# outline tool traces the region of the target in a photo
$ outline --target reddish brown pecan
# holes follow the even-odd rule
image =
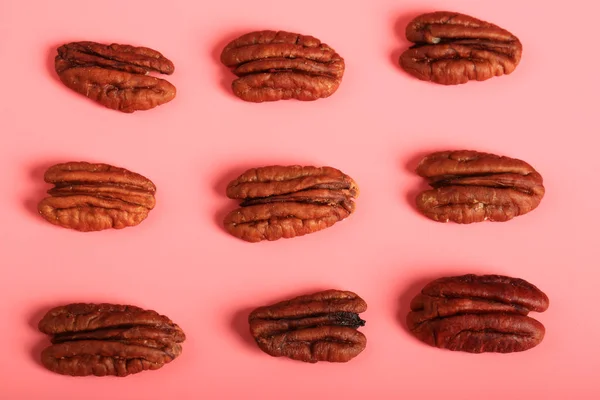
[[[147,75],[150,71],[169,75],[174,72],[174,64],[158,52],[149,48],[115,44],[107,45],[91,42],[72,42],[58,48],[58,54],[55,59],[55,68],[62,82],[71,89],[92,99],[106,107],[128,113],[138,110],[147,110],[170,101],[176,96],[176,89],[172,84],[165,80]]]
[[[43,365],[48,369],[59,374],[78,376],[94,375],[99,376],[113,375],[122,377],[148,370],[155,370],[170,362],[181,354],[182,349],[181,344],[185,339],[185,333],[168,318],[153,311],[125,305],[76,303],[51,309],[38,324],[40,331],[51,336],[52,345],[43,350],[41,357]]]
[[[95,231],[113,228],[118,229],[138,225],[147,217],[150,210],[154,208],[156,187],[149,179],[125,169],[103,164],[92,164],[85,162],[70,162],[50,167],[46,172],[44,178],[46,182],[56,185],[47,192],[52,196],[44,199],[38,204],[39,213],[48,221],[56,225],[80,231]]]
[[[240,208],[229,213],[223,221],[228,232],[237,237],[250,242],[269,241],[300,236],[327,228],[349,216],[355,209],[354,199],[359,195],[358,185],[351,178],[335,168],[326,167],[278,166],[251,168],[229,184],[226,193],[229,198],[242,200]]]
[[[339,362],[346,362],[357,356],[366,346],[366,337],[356,329],[366,324],[358,314],[367,310],[367,303],[356,294],[348,291],[329,290],[308,295],[302,296],[268,306],[257,308],[249,316],[250,331],[261,350],[274,357],[286,357],[296,360],[313,363],[320,361]]]
[[[493,24],[462,14],[451,12],[434,12],[418,16],[407,25],[406,32],[407,39],[415,44],[400,56],[400,64],[403,69],[419,79],[446,85],[453,85],[466,83],[470,80],[484,81],[493,77],[512,73],[520,62],[522,51],[522,46],[518,38],[507,31]]]
[[[411,310],[407,317],[408,327],[418,339],[432,346],[451,350],[475,353],[494,352],[506,353],[524,351],[536,346],[543,340],[545,329],[543,324],[526,315],[531,311],[544,312],[549,306],[548,297],[535,286],[521,279],[495,275],[465,275],[438,279],[428,284],[411,302]]]
[[[224,49],[221,55],[221,60],[224,65],[232,68],[233,73],[239,77],[232,84],[234,94],[245,101],[258,102],[294,99],[308,101],[328,97],[336,91],[341,82],[345,66],[344,61],[332,48],[313,37],[281,31],[258,31],[246,34],[230,42]]]
[[[538,206],[545,193],[542,176],[532,167],[524,161],[481,152],[462,150],[464,151],[447,151],[434,153],[423,158],[417,168],[417,174],[425,178],[434,189],[422,192],[417,198],[417,208],[427,217],[439,222],[473,223],[487,220],[503,222],[532,211]]]

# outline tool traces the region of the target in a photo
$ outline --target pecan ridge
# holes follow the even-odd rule
[[[334,93],[340,85],[345,67],[344,60],[329,46],[314,37],[281,31],[272,31],[266,30],[248,33],[230,42],[222,51],[221,60],[224,65],[231,68],[233,73],[239,77],[231,83],[234,94],[245,101],[258,102],[293,99],[309,101],[327,97]]]
[[[228,184],[226,193],[229,198],[241,200],[240,208],[229,213],[224,220],[225,229],[231,234],[241,239],[251,242],[266,240],[273,241],[282,238],[290,238],[315,232],[327,228],[349,216],[355,209],[354,199],[359,195],[358,185],[351,178],[335,168],[327,167],[281,166],[269,166],[250,169]]]
[[[122,377],[148,370],[155,370],[170,362],[182,353],[181,343],[185,340],[185,335],[181,328],[166,317],[155,312],[128,305],[74,303],[54,308],[47,312],[38,325],[40,331],[50,336],[52,345],[43,350],[41,356],[42,363],[47,369],[60,374],[75,376],[105,376],[110,375]]]
[[[85,162],[70,162],[51,166],[44,175],[44,181],[56,185],[47,192],[51,196],[42,199],[38,205],[38,210],[41,216],[51,223],[63,227],[85,232],[102,230],[112,228],[119,229],[140,224],[155,206],[155,199],[156,187],[150,180],[138,174],[125,169],[105,164],[93,164]]]
[[[251,312],[249,316],[250,331],[260,349],[274,357],[286,357],[296,360],[312,363],[320,361],[337,362],[346,362],[357,356],[366,346],[366,337],[356,329],[366,324],[358,314],[367,310],[367,303],[353,292],[334,290],[327,290],[307,295],[301,296],[268,306],[260,307]]]
[[[109,108],[129,113],[139,110],[147,110],[170,101],[176,96],[176,88],[168,81],[146,74],[153,72],[171,75],[174,71],[174,64],[157,51],[144,47],[136,47],[128,45],[113,44],[107,45],[86,41],[69,43],[59,47],[55,62],[55,69],[61,80],[67,87]]]
[[[508,353],[524,351],[536,346],[543,340],[545,329],[542,324],[527,315],[531,311],[544,312],[549,306],[548,297],[535,286],[521,279],[497,275],[485,275],[479,276],[471,274],[437,279],[426,285],[418,295],[411,302],[411,310],[407,317],[407,324],[412,333],[420,340],[432,346],[451,350],[475,353],[490,352]]]
[[[465,84],[470,80],[484,81],[493,77],[512,73],[520,62],[522,51],[522,46],[518,38],[507,31],[495,25],[460,13],[441,11],[421,15],[412,20],[406,27],[406,38],[415,44],[400,55],[400,65],[407,72],[419,79],[445,85]]]

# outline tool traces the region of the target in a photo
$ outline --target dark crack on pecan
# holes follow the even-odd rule
[[[459,13],[441,11],[420,15],[408,24],[406,30],[406,38],[415,44],[400,56],[400,65],[407,72],[419,79],[445,85],[464,84],[471,80],[483,81],[494,77],[512,73],[520,62],[522,51],[522,46],[518,38],[507,31],[493,24]]]
[[[543,312],[549,307],[549,298],[535,286],[521,279],[495,275],[467,275],[437,279],[426,285],[418,295],[411,302],[411,310],[407,317],[407,323],[410,330],[418,339],[432,346],[457,351],[476,353],[489,352],[508,353],[528,350],[542,342],[546,330],[542,324],[527,315],[530,311]]]
[[[119,229],[140,224],[155,206],[155,199],[156,187],[149,179],[125,169],[103,164],[92,164],[85,162],[70,162],[54,165],[47,170],[44,177],[45,181],[56,186],[48,191],[51,197],[44,198],[38,205],[39,214],[52,224],[84,232],[102,230],[112,228]]]
[[[42,351],[41,360],[44,366],[51,371],[64,375],[79,376],[117,376],[122,377],[148,370],[155,370],[170,362],[180,355],[182,351],[181,343],[185,340],[185,333],[168,318],[153,311],[127,305],[75,303],[51,309],[40,321],[38,327],[40,331],[50,336],[52,345]]]
[[[274,357],[286,357],[304,362],[315,363],[319,361],[338,362],[346,362],[357,356],[366,346],[366,337],[356,329],[366,324],[358,314],[367,310],[367,303],[356,294],[348,291],[329,290],[298,297],[271,305],[255,309],[249,316],[250,332],[261,350]]]
[[[337,90],[341,82],[345,67],[344,60],[330,47],[314,37],[280,31],[259,31],[246,34],[230,42],[222,51],[221,60],[224,65],[231,68],[233,73],[239,77],[231,84],[234,94],[245,101],[258,102],[293,99],[309,101],[330,96]]]
[[[542,176],[532,167],[524,161],[475,151],[462,150],[437,152],[423,158],[417,168],[417,174],[425,178],[434,189],[425,191],[419,194],[416,200],[417,208],[427,217],[439,222],[451,221],[465,224],[486,221],[504,222],[534,210],[540,203],[545,193]]]
[[[283,238],[291,238],[315,232],[327,228],[349,216],[355,209],[354,199],[359,195],[359,188],[352,179],[335,168],[327,167],[269,166],[249,169],[228,185],[226,193],[229,198],[241,200],[240,208],[229,213],[224,220],[225,229],[232,235],[249,242],[258,242],[264,240],[274,241]]]
[[[167,81],[147,74],[153,72],[171,75],[174,71],[174,64],[157,51],[144,47],[136,47],[128,45],[112,44],[108,45],[85,41],[87,42],[74,42],[63,45],[58,48],[58,54],[55,59],[55,68],[62,82],[72,90],[84,95],[108,108],[130,113],[139,110],[147,110],[175,99],[176,91],[175,87]]]

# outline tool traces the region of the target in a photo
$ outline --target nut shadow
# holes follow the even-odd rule
[[[47,197],[47,191],[51,188],[44,182],[44,175],[47,169],[52,166],[59,163],[64,162],[64,160],[56,160],[54,161],[49,161],[35,165],[29,169],[29,178],[36,187],[34,191],[22,201],[23,206],[29,213],[37,218],[39,215],[37,207],[38,203],[44,198]]]
[[[42,350],[51,345],[50,341],[43,333],[39,332],[38,328],[38,324],[45,314],[51,309],[60,305],[57,303],[42,307],[36,308],[30,313],[28,320],[28,326],[35,331],[39,333],[40,337],[30,349],[30,355],[34,362],[39,366],[45,368],[42,363],[40,357]]]
[[[259,350],[255,342],[250,333],[248,319],[249,315],[255,308],[247,307],[242,309],[237,310],[232,316],[230,326],[231,328],[245,345],[251,347],[257,351]]]
[[[399,65],[399,59],[401,54],[413,44],[407,40],[405,34],[407,25],[411,21],[416,17],[424,13],[430,11],[425,11],[421,9],[416,9],[403,13],[397,17],[393,25],[394,36],[398,39],[399,43],[399,47],[393,50],[390,54],[390,60],[397,68],[401,68]]]
[[[253,31],[251,28],[246,30],[238,30],[231,32],[215,43],[211,52],[211,57],[215,63],[215,64],[219,66],[221,71],[219,81],[221,87],[229,96],[239,100],[233,93],[231,85],[233,81],[237,78],[232,72],[230,68],[222,64],[221,59],[221,54],[226,45],[230,43],[233,40],[245,34]]]
[[[404,194],[406,201],[413,210],[414,211],[420,214],[420,212],[417,208],[415,198],[422,192],[431,188],[425,179],[421,179],[419,183],[416,187],[408,189]],[[440,150],[432,150],[428,151],[420,151],[415,154],[407,160],[401,160],[401,166],[404,170],[412,175],[416,176],[416,169],[421,160],[426,156],[434,152]]]

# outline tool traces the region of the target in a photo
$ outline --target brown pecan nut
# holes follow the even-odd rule
[[[258,31],[246,34],[230,42],[224,49],[221,55],[221,60],[224,65],[232,68],[233,73],[239,77],[231,84],[234,94],[245,101],[258,102],[294,99],[309,101],[327,97],[334,93],[340,85],[345,67],[344,60],[330,47],[314,37],[280,31]]]
[[[136,47],[128,45],[112,44],[108,45],[85,41],[69,43],[58,47],[58,54],[55,59],[55,68],[62,82],[71,89],[92,99],[106,107],[128,113],[140,110],[147,110],[173,100],[176,94],[176,88],[168,81],[147,75],[150,71],[171,75],[174,71],[174,64],[157,51],[144,47]]]
[[[85,162],[70,162],[51,166],[46,172],[44,178],[46,182],[56,185],[47,192],[52,196],[43,199],[38,205],[40,215],[53,224],[80,231],[97,231],[112,228],[118,229],[138,225],[147,217],[150,210],[154,208],[156,187],[149,179],[125,169],[103,164],[92,164]]]
[[[242,200],[240,208],[229,213],[224,220],[225,229],[234,236],[249,242],[258,242],[264,240],[274,241],[283,238],[291,238],[315,232],[327,228],[349,216],[355,209],[354,199],[359,195],[358,185],[351,178],[335,168],[327,167],[277,166],[269,166],[250,169],[228,184],[226,193],[229,198]]]
[[[356,294],[348,291],[329,290],[298,297],[271,305],[255,309],[249,316],[250,331],[261,350],[274,357],[286,357],[296,360],[313,363],[320,361],[339,362],[346,362],[357,356],[366,346],[366,337],[356,329],[366,324],[358,314],[367,310],[367,303]]]
[[[185,340],[185,333],[168,318],[155,312],[128,305],[98,304],[90,304],[76,303],[51,309],[39,323],[38,327],[41,332],[51,336],[52,345],[42,351],[41,360],[46,368],[59,374],[75,376],[85,376],[89,375],[102,376],[112,375],[122,377],[148,370],[155,370],[170,362],[180,355],[182,351],[181,343]]]
[[[475,353],[490,352],[508,353],[528,350],[543,341],[545,330],[543,324],[526,315],[531,311],[543,312],[549,307],[549,298],[535,286],[521,279],[495,275],[467,275],[437,279],[425,286],[420,293],[412,300],[407,320],[408,327],[418,339],[432,346],[451,350]]]
[[[532,167],[524,161],[481,152],[462,150],[464,151],[446,151],[434,153],[423,158],[417,168],[417,174],[425,178],[434,189],[424,191],[417,196],[417,208],[427,217],[439,222],[451,221],[464,224],[489,220],[503,222],[532,211],[540,204],[545,192],[541,175]]]
[[[419,79],[445,85],[465,84],[470,80],[484,81],[493,77],[512,73],[520,62],[522,51],[522,46],[518,38],[507,31],[493,24],[459,13],[442,11],[424,14],[417,17],[408,24],[406,30],[406,38],[415,44],[400,56],[400,65],[407,72]]]

